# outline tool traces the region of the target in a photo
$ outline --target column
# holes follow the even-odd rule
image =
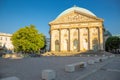
[[[53,36],[52,31],[54,30],[50,30],[50,51],[54,51],[52,41],[53,43],[52,34]]]
[[[88,27],[88,50],[90,50],[90,29]]]
[[[101,28],[103,27],[99,28],[100,33],[99,31],[100,35],[100,49],[103,50],[104,50],[103,47],[103,28]]]
[[[80,51],[80,29],[78,27],[78,49],[79,47],[78,51]]]
[[[59,29],[59,51],[61,51],[61,29]]]
[[[97,30],[98,28],[98,42],[99,48],[98,46],[99,51],[101,49],[100,46],[100,28],[98,26]]]
[[[52,51],[51,47],[52,48],[51,46],[52,40],[52,38],[51,40],[52,36],[51,29],[49,33],[50,33],[50,51]]]
[[[68,40],[68,51],[70,51],[70,45],[71,47],[70,42],[70,29],[68,29],[69,33]]]

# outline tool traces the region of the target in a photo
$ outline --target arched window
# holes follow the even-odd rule
[[[66,51],[68,51],[68,40],[66,38],[65,42],[66,40]]]
[[[55,51],[59,51],[60,43],[59,45],[59,40],[56,40],[55,43]]]
[[[83,47],[85,51],[88,50],[88,40],[87,39],[83,39]]]
[[[96,38],[92,40],[93,50],[96,51],[98,50],[98,42],[97,38]]]
[[[78,40],[76,38],[73,42],[73,45],[74,51],[78,51]]]

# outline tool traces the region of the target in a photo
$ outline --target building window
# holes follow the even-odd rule
[[[93,50],[96,51],[98,50],[98,40],[99,39],[95,38],[92,40]]]
[[[67,39],[63,41],[64,46],[63,47],[64,50],[67,51],[68,51],[68,40]]]
[[[83,47],[85,51],[88,50],[88,40],[87,39],[83,39]]]
[[[59,41],[60,40],[56,40],[55,43],[55,51],[59,51],[59,46],[60,48],[59,44],[60,46]]]
[[[78,51],[78,40],[76,38],[73,42],[73,45],[74,51]]]

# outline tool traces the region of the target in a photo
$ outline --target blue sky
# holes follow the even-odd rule
[[[120,4],[119,6],[120,0],[0,0],[0,32],[11,33],[11,34],[15,32],[17,30],[22,27],[27,26],[31,24],[35,25],[37,29],[48,37],[49,37],[49,27],[48,23],[56,18],[60,13],[69,8],[74,6],[75,5],[80,7],[85,8],[89,10],[99,17],[104,19],[104,24],[106,29],[108,30],[113,34],[120,34]]]

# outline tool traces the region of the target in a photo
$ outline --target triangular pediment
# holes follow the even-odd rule
[[[97,16],[88,15],[90,14],[85,14],[80,12],[74,11],[71,12],[66,14],[56,18],[56,19],[49,23],[52,24],[64,23],[68,23],[81,22],[85,22],[98,21],[102,21],[102,19],[95,17]]]

